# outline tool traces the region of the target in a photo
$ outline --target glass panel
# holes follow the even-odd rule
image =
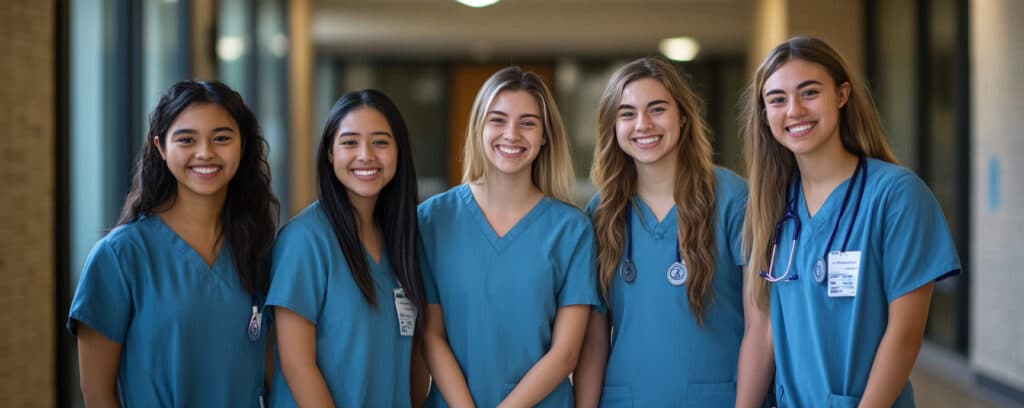
[[[281,204],[281,213],[283,217],[289,214],[289,191],[288,187],[290,183],[288,130],[287,61],[289,42],[287,35],[285,5],[281,0],[260,0],[257,18],[257,42],[258,46],[256,54],[257,68],[256,82],[253,87],[257,93],[255,99],[248,102],[257,104],[249,106],[255,111],[269,147],[268,158],[272,176],[272,187]]]
[[[895,155],[902,164],[910,168],[917,168],[917,148],[915,116],[916,67],[915,62],[915,0],[888,0],[875,2],[876,13],[873,17],[875,22],[874,27],[877,32],[878,43],[872,47],[877,55],[877,77],[872,85],[883,126]]]
[[[955,87],[953,72],[955,54],[954,50],[956,27],[955,0],[932,0],[929,5],[928,26],[928,60],[926,65],[929,70],[929,97],[922,107],[927,110],[926,151],[929,156],[928,169],[922,169],[926,174],[930,186],[941,206],[955,241],[960,242],[966,231],[960,231],[956,221],[961,209],[956,174],[968,171],[958,159],[960,155],[955,151],[957,139],[966,135],[955,135],[955,102],[953,96]],[[958,341],[958,332],[966,329],[958,311],[959,297],[963,296],[962,279],[954,278],[939,282],[935,288],[927,332],[929,339],[933,341],[962,353],[966,351]]]

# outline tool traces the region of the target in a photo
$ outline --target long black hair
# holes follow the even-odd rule
[[[150,116],[147,138],[138,155],[131,187],[115,226],[133,222],[143,215],[152,215],[156,209],[172,204],[177,197],[177,182],[165,163],[153,141],[157,137],[161,147],[165,147],[169,128],[180,113],[193,104],[216,104],[228,112],[238,125],[242,144],[240,162],[236,173],[228,184],[227,195],[220,217],[221,234],[218,240],[223,239],[228,244],[243,287],[252,293],[264,293],[269,285],[269,259],[277,227],[279,203],[271,191],[271,181],[266,155],[268,148],[253,112],[246,106],[238,93],[222,83],[191,81],[176,82],[163,94]]]
[[[373,221],[382,230],[387,256],[394,268],[396,277],[408,298],[422,310],[425,301],[416,248],[417,230],[417,186],[410,140],[408,129],[398,109],[386,95],[376,90],[369,89],[346,93],[333,106],[326,120],[318,149],[316,165],[320,203],[329,220],[349,266],[353,279],[369,304],[376,307],[374,286],[357,232],[355,211],[349,199],[346,188],[337,178],[330,157],[340,122],[350,113],[358,108],[369,107],[381,113],[389,124],[398,152],[397,169],[394,177],[380,192],[373,211]]]

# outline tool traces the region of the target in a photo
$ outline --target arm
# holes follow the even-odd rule
[[[864,395],[859,407],[889,407],[893,404],[905,385],[921,347],[934,283],[929,283],[894,300],[889,306],[888,323],[874,358]]]
[[[435,386],[437,386],[448,405],[452,407],[473,407],[474,403],[465,378],[448,342],[444,325],[443,310],[439,304],[427,304],[426,326],[424,337],[424,356]]]
[[[591,311],[578,363],[573,374],[575,396],[577,407],[586,408],[596,408],[599,404],[602,391],[605,372],[610,345],[610,325],[608,317],[596,311]]]
[[[737,377],[736,407],[760,407],[763,403],[774,374],[775,367],[770,317],[767,310],[761,310],[750,297],[743,295],[744,324],[745,328],[740,350]],[[744,272],[745,278],[748,273]]]
[[[417,408],[423,407],[429,389],[430,379],[430,374],[423,353],[423,329],[418,326],[413,342],[410,366],[410,394],[412,407]]]
[[[116,379],[120,361],[121,344],[109,339],[85,324],[78,323],[77,338],[80,372],[80,383],[85,403],[88,408],[104,408],[121,406],[117,392]]]
[[[580,352],[590,313],[590,305],[577,305],[564,306],[557,311],[552,335],[552,343],[551,348],[526,374],[506,398],[500,403],[498,407],[531,407],[537,405],[557,387],[562,381],[566,379],[576,366]]]
[[[298,406],[303,407],[335,407],[325,381],[317,365],[316,354],[316,328],[313,323],[288,309],[281,307],[275,307],[275,314],[277,321],[277,337],[282,371],[286,381]]]

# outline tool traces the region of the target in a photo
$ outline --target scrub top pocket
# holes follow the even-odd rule
[[[727,407],[731,407],[735,405],[736,391],[736,386],[735,382],[723,382],[725,383],[695,384],[687,384],[687,406]]]

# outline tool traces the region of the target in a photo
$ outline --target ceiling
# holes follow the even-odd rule
[[[688,36],[699,40],[702,55],[742,55],[746,50],[752,17],[752,0],[504,0],[490,7],[479,9],[470,8],[449,0],[314,0],[312,36],[318,51],[339,55],[414,58],[447,58],[486,61],[497,56],[550,57],[567,56],[605,56],[655,54],[660,39],[676,36]]]

